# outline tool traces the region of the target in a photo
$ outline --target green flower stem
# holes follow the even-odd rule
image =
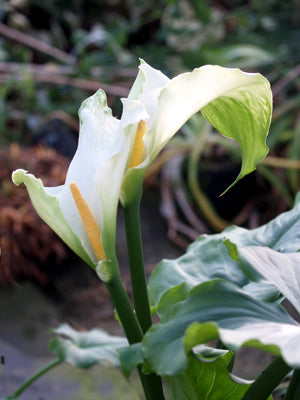
[[[112,279],[105,283],[110,295],[125,333],[129,343],[130,344],[141,342],[143,337],[143,333],[139,323],[133,309],[127,293],[124,287],[119,273],[115,273]]]
[[[300,399],[300,369],[296,369],[293,374],[286,394],[285,400],[296,400]]]
[[[141,366],[138,366],[138,372],[141,380],[145,395],[146,399],[147,400],[165,400],[165,398],[163,392],[162,383],[160,377],[154,374],[149,374],[147,375],[143,374]]]
[[[140,207],[141,195],[137,199],[124,207],[125,221],[127,244],[132,286],[134,303],[137,317],[144,333],[149,329],[152,323],[148,294],[144,263],[140,226]]]
[[[289,372],[292,368],[285,363],[281,357],[276,357],[258,377],[250,387],[242,399],[243,400],[266,400],[282,380]]]
[[[144,333],[149,329],[152,324],[145,271],[140,226],[140,203],[142,194],[142,190],[139,196],[134,201],[124,207],[125,223],[128,253],[134,302],[136,314],[140,325]],[[146,375],[142,374],[141,369],[138,368],[140,376],[146,395],[146,400],[164,400],[161,378],[154,374]],[[147,397],[147,393],[153,393],[153,396]]]
[[[110,281],[106,282],[106,286],[109,292],[121,323],[129,343],[132,344],[143,341],[143,332],[138,321],[133,309],[127,293],[123,285],[120,274],[116,272],[117,270],[117,262],[115,259],[112,269],[115,271],[113,277]],[[138,370],[140,378],[144,391],[147,400],[164,400],[161,378],[153,374],[144,375],[142,371],[142,367],[138,366]]]
[[[30,386],[33,382],[46,373],[50,370],[62,363],[62,360],[56,359],[55,359],[41,368],[28,378],[14,393],[13,396],[16,397],[20,396],[26,388]]]

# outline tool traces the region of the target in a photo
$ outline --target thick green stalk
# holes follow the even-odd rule
[[[14,393],[13,396],[16,397],[20,396],[26,388],[30,386],[33,382],[53,368],[57,366],[62,363],[62,361],[58,359],[55,359],[41,368],[28,378]]]
[[[300,369],[296,369],[293,373],[292,378],[289,385],[286,395],[285,400],[299,400],[300,398]]]
[[[147,400],[165,400],[165,398],[163,392],[162,383],[160,377],[154,374],[146,374],[148,375],[143,374],[141,366],[138,366],[138,372],[141,380],[145,395],[146,399]]]
[[[110,281],[106,282],[106,286],[109,292],[121,323],[129,343],[131,344],[141,342],[143,338],[143,332],[138,321],[133,309],[127,293],[123,285],[120,274],[119,275],[116,259],[111,269],[115,270],[113,277]],[[141,366],[138,366],[138,370],[140,378],[144,391],[147,400],[164,400],[164,398],[161,380],[158,376],[151,374],[147,375],[143,374]]]
[[[106,286],[110,294],[112,300],[117,312],[123,328],[129,343],[130,344],[141,342],[143,337],[143,333],[139,323],[134,312],[130,301],[127,293],[124,287],[119,273],[115,273],[113,277],[110,281],[106,282]]]
[[[270,396],[273,391],[279,384],[292,368],[285,363],[281,357],[276,357],[258,377],[250,387],[242,399],[243,400],[266,400]]]
[[[134,302],[136,314],[140,325],[144,333],[151,327],[152,323],[148,294],[144,263],[140,225],[140,204],[142,193],[141,191],[140,196],[134,201],[124,207],[125,223],[128,253]],[[164,400],[161,378],[155,374],[143,375],[140,369],[139,370],[141,379],[145,392],[146,392],[145,388],[155,393],[154,397],[147,397],[147,393],[146,396],[147,400]]]
[[[124,208],[127,245],[130,269],[134,303],[137,317],[144,333],[149,329],[152,324],[151,314],[150,310],[147,286],[144,264],[143,252],[140,225],[140,204],[141,196],[135,201],[126,205]]]

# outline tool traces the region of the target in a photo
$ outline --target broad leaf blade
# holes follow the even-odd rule
[[[120,363],[121,368],[123,375],[127,378],[128,378],[136,367],[143,362],[142,345],[141,343],[135,343],[135,344],[119,349]]]
[[[95,329],[85,332],[81,332],[77,331],[68,325],[64,324],[53,331],[60,336],[53,339],[50,343],[49,347],[52,352],[56,354],[59,359],[69,363],[80,368],[88,368],[98,363],[108,366],[120,367],[118,349],[128,345],[126,338],[116,336],[112,336],[100,329]]]
[[[214,235],[201,235],[194,243],[190,245],[186,254],[174,260],[163,260],[152,273],[149,284],[149,294],[151,305],[156,305],[163,294],[170,288],[181,284],[184,282],[191,288],[203,282],[217,277],[230,280],[240,286],[246,285],[249,281],[240,270],[237,263],[228,255],[227,249],[223,242],[224,234],[218,234]]]
[[[167,376],[165,378],[169,386],[169,393],[168,400],[196,400],[200,399],[213,400],[240,400],[249,388],[251,382],[238,383],[233,380],[227,369],[227,365],[221,357],[209,362],[200,361],[197,357],[190,357],[189,368],[178,376]]]
[[[300,314],[300,252],[283,254],[277,252],[269,248],[254,246],[250,246],[248,247],[240,247],[238,250],[240,264],[243,270],[251,279],[255,280],[257,277],[257,273],[262,275],[266,279],[274,284],[280,291],[294,306]]]
[[[167,319],[151,328],[145,336],[143,343],[143,351],[146,360],[155,371],[162,375],[176,375],[188,368],[188,353],[198,344],[205,343],[210,340],[220,337],[227,348],[236,351],[241,347],[247,345],[261,349],[283,357],[287,364],[295,368],[300,368],[300,326],[278,305],[257,300],[252,296],[229,282],[220,279],[216,279],[201,284],[192,289],[186,299],[176,304],[167,301],[168,291],[165,295],[163,307],[172,307],[172,314],[168,313],[158,305],[158,313],[162,315],[168,315]]]

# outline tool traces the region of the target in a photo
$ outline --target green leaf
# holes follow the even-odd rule
[[[195,356],[190,358],[189,368],[182,373],[176,376],[166,376],[164,377],[169,386],[169,393],[168,400],[196,400],[200,399],[211,400],[240,400],[245,393],[249,388],[250,382],[243,382],[243,384],[236,382],[233,377],[228,373],[227,366],[223,359],[221,357],[217,358],[212,361],[202,361]]]
[[[158,264],[150,279],[149,286],[149,297],[152,306],[157,305],[161,297],[167,290],[184,282],[190,288],[208,280],[216,278],[223,278],[237,285],[260,299],[267,301],[274,301],[278,299],[278,290],[264,279],[259,281],[260,274],[255,279],[258,283],[252,282],[241,270],[238,261],[238,247],[243,246],[257,246],[268,247],[280,253],[289,253],[297,251],[300,247],[300,194],[298,194],[294,208],[282,214],[268,223],[256,229],[250,230],[233,226],[218,234],[200,236],[188,249],[186,254],[174,260],[165,260]]]
[[[228,253],[232,259],[236,262],[240,261],[239,260],[238,255],[237,246],[234,244],[228,239],[224,239],[223,242],[225,245],[227,249]]]
[[[143,341],[143,351],[145,359],[152,369],[161,375],[176,375],[188,368],[188,354],[197,345],[219,337],[228,349],[236,351],[243,346],[251,346],[282,356],[288,365],[299,368],[300,364],[300,326],[277,304],[267,303],[259,300],[233,284],[221,279],[214,280],[205,282],[193,288],[184,300],[176,304],[172,303],[173,296],[168,300],[168,291],[164,296],[163,302],[158,304],[158,315],[163,316],[167,315],[166,319],[162,319],[162,323],[153,326],[146,334]],[[164,308],[171,308],[173,312],[169,313]]]
[[[128,378],[136,367],[143,362],[142,345],[141,343],[135,343],[135,344],[128,346],[119,349],[120,361],[121,370],[125,377]]]
[[[162,296],[162,297],[159,304],[160,304],[160,308],[159,313],[161,319],[164,320],[170,319],[172,315],[173,310],[170,306],[170,304],[176,304],[185,299],[190,291],[190,287],[184,282],[183,283],[177,286],[175,286],[169,289],[168,292],[167,296]],[[156,314],[157,312],[158,311],[156,307]],[[166,301],[166,306],[165,304]]]
[[[152,305],[156,305],[163,294],[169,289],[174,286],[180,285],[184,282],[190,289],[200,283],[216,277],[227,279],[232,281],[240,286],[246,285],[249,281],[244,275],[236,264],[228,254],[226,246],[223,243],[224,236],[221,234],[207,236],[207,235],[200,236],[194,243],[190,245],[186,254],[174,260],[163,260],[156,268],[152,274],[149,283],[149,297]]]
[[[97,363],[108,366],[120,367],[118,349],[128,345],[126,338],[116,336],[112,336],[100,329],[95,329],[85,332],[80,332],[75,330],[67,324],[63,324],[53,331],[60,336],[55,338],[50,342],[49,349],[61,360],[69,363],[80,368],[88,368]]]
[[[246,274],[253,280],[257,279],[257,273],[273,283],[278,289],[293,305],[298,311],[300,314],[300,252],[282,254],[268,248],[255,246],[251,246],[247,247],[242,247],[238,249],[240,264],[245,274]]]
[[[248,232],[247,230],[239,230],[242,228],[233,227],[220,234],[200,236],[193,244],[189,246],[187,253],[175,260],[163,260],[156,268],[152,274],[149,283],[149,298],[152,306],[157,305],[163,294],[171,288],[185,283],[185,293],[200,283],[216,278],[221,278],[232,282],[257,296],[259,298],[270,301],[274,301],[278,298],[279,294],[277,289],[269,284],[255,283],[251,282],[244,274],[241,270],[238,263],[231,258],[224,243],[224,237],[237,233],[234,237],[237,241],[242,238],[237,234]]]

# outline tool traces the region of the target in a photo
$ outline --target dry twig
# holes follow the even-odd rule
[[[52,46],[42,41],[8,26],[0,22],[0,34],[12,40],[16,41],[32,48],[68,64],[73,64],[77,59],[72,55],[68,54],[63,51]]]
[[[274,96],[278,94],[281,90],[295,79],[300,75],[300,65],[297,65],[296,67],[291,70],[281,79],[273,85],[272,91]]]
[[[35,72],[31,77],[34,81],[39,82],[48,83],[58,85],[67,85],[94,92],[100,88],[101,88],[106,92],[112,95],[121,96],[127,96],[129,91],[127,88],[120,86],[105,84],[95,80],[91,80],[75,78],[70,77],[66,76],[62,76],[57,74],[48,74]],[[21,81],[25,79],[24,71],[20,71],[13,74],[5,73],[0,75],[0,84],[4,83],[11,78]],[[26,77],[28,80],[28,75]]]

